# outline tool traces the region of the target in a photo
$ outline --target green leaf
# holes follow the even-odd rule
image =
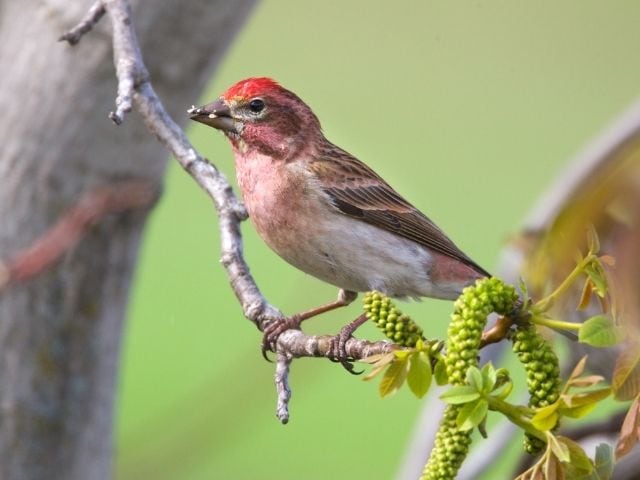
[[[376,367],[375,367],[368,373],[363,377],[363,381],[368,381],[372,379],[377,376],[380,372],[386,368],[386,365],[380,365]]]
[[[554,404],[538,409],[535,414],[531,420],[531,422],[535,428],[541,431],[549,431],[553,429],[556,425],[558,420],[558,404],[554,402]]]
[[[491,392],[494,397],[504,400],[509,396],[513,389],[513,382],[510,381],[506,383],[503,383],[498,386]]]
[[[374,355],[361,360],[363,362],[371,364],[372,370],[368,374],[363,377],[363,380],[366,381],[370,380],[376,376],[390,364],[395,360],[395,356],[391,353],[384,354]]]
[[[472,387],[478,392],[483,392],[483,378],[482,374],[478,368],[472,365],[467,371],[466,378],[468,385]]]
[[[409,387],[416,397],[421,398],[427,393],[432,381],[432,373],[430,359],[428,355],[423,351],[419,351],[413,353],[409,358],[409,369],[407,378],[407,382]]]
[[[382,398],[394,394],[402,385],[407,377],[408,363],[407,358],[401,360],[399,359],[393,362],[387,369],[379,385],[379,392]]]
[[[459,428],[464,431],[470,430],[477,426],[479,426],[486,416],[488,411],[488,402],[481,398],[474,401],[463,405],[460,410],[456,419],[456,423]]]
[[[512,383],[509,372],[506,368],[500,368],[495,371],[495,375],[496,379],[494,383],[494,388],[498,388],[505,384],[510,383]]]
[[[568,398],[565,401],[568,407],[573,407],[594,404],[608,397],[611,393],[611,387],[605,387],[599,389],[568,395],[562,396]]]
[[[595,462],[595,470],[597,473],[599,479],[604,480],[610,480],[613,474],[614,464],[613,448],[604,442],[596,447]]]
[[[565,475],[566,478],[572,480],[600,480],[595,470],[589,471],[591,472],[586,472],[575,467],[570,463],[562,464]]]
[[[568,438],[560,435],[557,440],[568,447],[570,455],[570,462],[572,466],[584,473],[590,473],[594,467],[592,462],[579,444]]]
[[[565,444],[560,442],[556,436],[548,432],[547,433],[547,440],[551,450],[557,459],[561,462],[570,462],[570,452],[568,446]]]
[[[559,410],[560,415],[576,419],[581,418],[589,414],[597,405],[597,403],[589,403],[591,404],[586,404],[567,408],[563,408]]]
[[[527,286],[523,278],[519,276],[518,283],[519,289],[521,293],[521,298],[523,299],[523,303],[526,307],[527,302],[530,300]]]
[[[378,364],[381,362],[385,363],[390,363],[394,358],[393,353],[386,353],[384,354],[377,354],[366,357],[359,360],[360,362],[367,363],[374,365]]]
[[[449,381],[443,356],[441,356],[436,363],[434,369],[434,375],[437,385],[442,386],[447,385]]]
[[[452,404],[462,404],[475,401],[476,399],[480,398],[480,393],[470,386],[467,385],[463,386],[456,386],[452,387],[444,393],[439,397],[447,403]]]
[[[395,357],[401,361],[406,359],[412,352],[411,350],[406,350],[402,349],[404,350],[396,350],[392,352]]]
[[[619,327],[617,327],[609,317],[604,315],[597,315],[585,321],[579,331],[579,342],[587,344],[596,347],[606,347],[618,344],[623,338],[623,333]]]
[[[600,250],[600,243],[597,232],[593,224],[589,224],[587,227],[587,241],[589,253],[593,254],[597,254]]]
[[[607,279],[603,268],[598,260],[594,260],[594,262],[587,266],[585,270],[595,289],[596,293],[599,297],[605,297],[608,289]]]
[[[498,375],[496,370],[493,366],[491,361],[483,366],[481,371],[482,375],[483,392],[490,393],[494,388],[497,382]]]

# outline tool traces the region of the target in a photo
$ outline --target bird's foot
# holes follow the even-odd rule
[[[355,371],[353,363],[354,359],[349,356],[346,350],[346,344],[353,334],[367,319],[364,314],[363,314],[342,328],[338,334],[332,338],[331,348],[329,358],[331,361],[341,363],[344,368],[350,373],[356,375],[363,373],[363,371]]]
[[[263,357],[268,361],[272,361],[267,357],[267,352],[270,351],[275,352],[277,339],[285,331],[291,329],[299,329],[303,318],[299,315],[295,315],[288,317],[284,317],[271,321],[265,328],[263,332],[263,336],[261,350]]]

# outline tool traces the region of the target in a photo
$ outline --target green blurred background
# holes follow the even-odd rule
[[[251,75],[272,76],[304,98],[318,114],[328,138],[370,164],[409,199],[436,221],[463,249],[485,267],[494,269],[502,244],[567,160],[635,98],[640,81],[639,42],[640,1],[491,2],[401,1],[304,2],[292,0],[261,1],[229,52],[203,99],[194,98],[192,103],[210,101],[235,81]],[[421,403],[403,391],[391,399],[379,400],[376,383],[365,383],[326,360],[296,360],[292,370],[291,422],[284,427],[275,419],[274,366],[262,360],[259,349],[260,333],[243,316],[218,262],[219,246],[216,218],[211,202],[187,175],[172,162],[164,197],[150,220],[142,251],[127,322],[117,414],[117,479],[143,479],[390,479],[396,472]],[[291,268],[265,247],[247,222],[244,226],[247,259],[264,294],[287,314],[333,299],[337,290]],[[189,134],[197,148],[234,179],[230,148],[222,136],[203,126],[192,125]],[[401,306],[422,324],[430,336],[444,336],[450,304],[429,300]],[[331,334],[360,311],[358,301],[347,310],[308,322],[306,332]],[[358,335],[375,339],[381,336],[367,324]],[[508,478],[496,469],[485,478]]]

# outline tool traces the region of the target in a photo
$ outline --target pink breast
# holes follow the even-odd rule
[[[250,218],[258,233],[271,248],[282,255],[286,255],[286,250],[295,247],[296,237],[300,231],[305,229],[305,225],[300,225],[308,217],[303,213],[308,210],[309,197],[305,192],[305,180],[282,162],[273,162],[270,158],[259,155],[248,157],[236,157],[236,164],[237,181],[241,189],[243,198],[249,212]]]

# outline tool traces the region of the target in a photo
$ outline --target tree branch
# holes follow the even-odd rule
[[[125,114],[130,112],[132,108],[133,97],[136,89],[143,84],[149,82],[149,74],[143,62],[138,40],[133,25],[131,7],[129,1],[113,0],[105,0],[105,4],[113,24],[113,38],[114,60],[118,82],[118,91],[116,99],[116,111],[109,112],[109,118],[119,126],[123,121]],[[155,95],[151,89],[150,94]]]
[[[58,38],[59,41],[66,41],[72,46],[77,44],[85,34],[92,30],[95,25],[99,22],[106,12],[104,4],[102,0],[97,0],[90,8],[86,15],[78,25]]]
[[[276,345],[277,356],[276,361],[275,381],[278,398],[276,413],[277,417],[283,424],[287,423],[289,418],[288,405],[291,393],[288,383],[289,366],[294,358],[307,357],[322,357],[331,358],[335,337],[326,335],[322,336],[309,336],[298,330],[287,330],[279,336]],[[387,353],[404,348],[392,343],[385,341],[371,342],[354,338],[350,338],[345,345],[346,355],[356,361],[374,355]]]

